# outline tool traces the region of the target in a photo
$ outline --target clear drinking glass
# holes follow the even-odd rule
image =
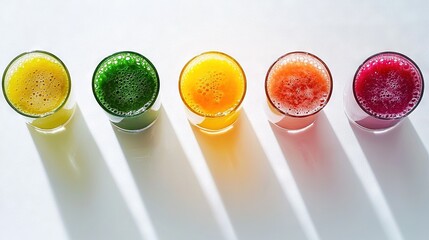
[[[142,131],[152,126],[158,117],[161,108],[160,93],[160,82],[158,73],[154,65],[145,57],[141,54],[129,51],[124,51],[115,53],[102,60],[96,68],[93,75],[92,84],[93,93],[97,101],[107,114],[112,124],[123,131],[130,132],[137,132]]]
[[[351,122],[365,129],[373,131],[385,131],[397,125],[402,119],[410,114],[418,105],[423,95],[424,87],[423,75],[417,65],[409,58],[401,53],[393,52],[382,52],[374,55],[365,60],[359,67],[356,72],[353,81],[347,85],[344,94],[344,105],[346,114]]]
[[[325,63],[319,58],[311,53],[303,52],[291,52],[284,55],[274,62],[269,69],[266,75],[265,82],[265,90],[267,99],[266,110],[269,121],[280,128],[290,131],[298,131],[306,129],[314,123],[319,112],[325,107],[329,100],[333,89],[332,77],[329,69]]]
[[[203,53],[192,58],[184,67],[181,72],[179,80],[179,90],[181,98],[186,108],[186,112],[190,123],[206,132],[213,133],[219,133],[224,132],[232,128],[239,115],[242,103],[246,93],[246,77],[244,71],[236,60],[225,53],[212,51]]]
[[[53,54],[45,51],[36,50],[31,52],[22,53],[12,60],[6,68],[4,72],[2,80],[4,97],[10,106],[18,113],[23,116],[27,123],[38,131],[46,133],[54,133],[65,129],[64,127],[73,116],[75,109],[75,102],[71,96],[71,82],[70,75],[64,63],[57,57]]]

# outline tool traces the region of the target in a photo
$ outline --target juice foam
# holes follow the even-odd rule
[[[51,114],[59,108],[66,100],[70,91],[70,81],[68,73],[62,64],[58,60],[47,54],[35,53],[31,53],[24,57],[12,66],[5,77],[5,91],[8,100],[15,109],[24,114],[34,117],[42,117]]]
[[[304,53],[292,53],[284,56],[274,63],[267,75],[266,84],[266,91],[269,99],[274,106],[283,113],[294,116],[306,116],[317,112],[324,107],[329,99],[332,86],[329,70],[320,62],[311,55]]]
[[[115,115],[124,116],[134,116],[146,111],[155,101],[158,95],[159,89],[159,79],[155,68],[149,60],[138,54],[130,52],[122,52],[111,56],[102,61],[95,71],[93,84],[94,92],[100,104],[109,112]]]
[[[193,112],[205,117],[218,117],[225,116],[234,111],[241,102],[244,96],[246,87],[246,79],[243,71],[237,62],[230,57],[224,54],[214,52],[202,54],[196,57],[189,62],[182,71],[180,84],[179,88],[184,101]]]
[[[392,53],[386,53],[372,57],[361,66],[356,74],[354,84],[354,91],[359,105],[367,112],[379,118],[388,119],[400,118],[406,115],[415,108],[419,101],[423,90],[422,77],[417,67],[412,61],[401,55]]]

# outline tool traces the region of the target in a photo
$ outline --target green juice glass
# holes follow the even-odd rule
[[[156,120],[160,112],[161,104],[159,95],[160,87],[159,76],[155,67],[148,59],[139,53],[128,51],[124,51],[115,53],[107,57],[100,62],[95,70],[92,80],[92,85],[93,93],[97,101],[107,114],[112,124],[122,130],[129,132],[137,132],[142,131],[150,127]]]

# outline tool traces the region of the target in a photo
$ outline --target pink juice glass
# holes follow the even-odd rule
[[[352,84],[346,87],[344,97],[345,112],[351,122],[371,131],[382,131],[387,130],[397,125],[402,119],[410,114],[418,105],[423,95],[424,87],[424,82],[422,74],[417,65],[409,58],[402,54],[394,52],[381,52],[370,57],[358,68],[354,77]]]

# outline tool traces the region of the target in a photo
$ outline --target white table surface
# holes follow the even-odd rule
[[[0,69],[4,69],[11,59],[25,51],[40,49],[54,53],[65,62],[71,74],[78,111],[65,132],[55,135],[42,135],[27,127],[21,118],[10,108],[2,96],[0,103],[0,239],[234,239],[383,240],[400,240],[429,239],[429,98],[426,94],[419,106],[399,127],[383,135],[364,132],[350,125],[343,111],[342,95],[345,84],[351,80],[359,64],[370,55],[387,50],[402,52],[416,61],[425,76],[429,78],[429,1],[278,1],[185,0],[181,1],[29,1],[2,1],[0,9]],[[249,86],[240,120],[231,132],[220,136],[210,136],[193,129],[187,121],[178,92],[177,85],[180,70],[191,57],[209,49],[226,52],[238,60],[246,72]],[[94,99],[91,89],[91,78],[96,65],[106,56],[120,50],[138,51],[152,60],[160,73],[163,110],[159,121],[147,132],[131,135],[116,131]],[[265,100],[263,82],[268,67],[279,55],[296,50],[304,50],[316,54],[328,64],[334,79],[334,91],[330,101],[313,128],[301,134],[289,134],[280,132],[270,126],[263,111]]]

